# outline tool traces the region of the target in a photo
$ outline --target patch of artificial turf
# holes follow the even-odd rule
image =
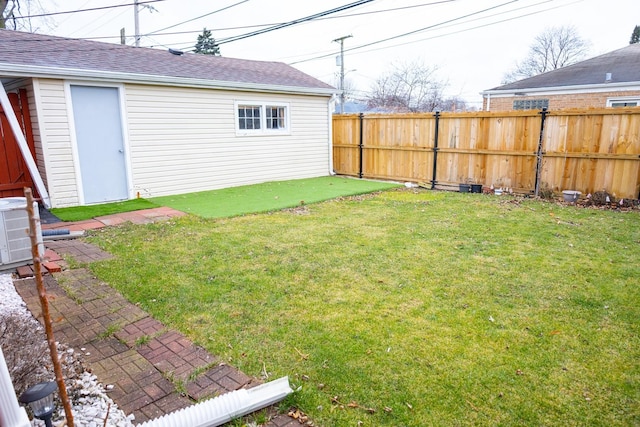
[[[80,221],[107,215],[146,209],[156,208],[159,206],[149,200],[140,198],[126,201],[102,204],[94,205],[82,206],[63,208],[54,208],[50,210],[53,215],[64,221]]]
[[[197,215],[204,218],[214,218],[229,217],[255,213],[266,212],[306,205],[323,201],[338,197],[349,196],[384,190],[400,186],[394,183],[364,180],[334,176],[284,181],[280,181],[201,192],[172,196],[157,197],[151,199],[154,203]]]

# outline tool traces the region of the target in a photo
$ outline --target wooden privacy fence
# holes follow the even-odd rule
[[[535,193],[537,188],[548,186],[555,191],[577,190],[585,194],[605,190],[619,198],[640,198],[640,108],[625,109],[495,112],[457,113],[333,115],[333,160],[336,173],[358,177],[429,183],[432,188],[457,189],[460,183],[509,188],[522,193]]]

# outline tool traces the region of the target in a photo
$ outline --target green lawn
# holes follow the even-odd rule
[[[460,425],[640,426],[640,212],[601,211],[505,197],[400,189],[374,195],[344,198],[284,211],[214,220],[190,216],[162,223],[113,227],[94,232],[90,240],[116,256],[111,260],[90,264],[93,272],[158,319],[252,376],[275,378],[288,374],[297,392],[290,401],[323,426],[398,426]]]

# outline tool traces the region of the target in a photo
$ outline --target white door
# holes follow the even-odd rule
[[[85,204],[108,202],[129,199],[127,180],[123,132],[118,88],[70,85],[71,94],[81,179]]]

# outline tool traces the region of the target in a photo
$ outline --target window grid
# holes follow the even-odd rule
[[[266,128],[269,129],[285,129],[285,107],[267,106],[266,109],[266,119],[267,117]]]
[[[258,101],[246,101],[242,103],[240,102],[235,102],[236,114],[236,131],[242,134],[248,134],[263,135],[273,133],[284,133],[288,132],[289,126],[289,104],[274,104],[262,103]]]
[[[257,130],[261,129],[261,106],[256,106],[238,105],[238,117],[239,121],[238,123],[239,129],[244,130]]]

